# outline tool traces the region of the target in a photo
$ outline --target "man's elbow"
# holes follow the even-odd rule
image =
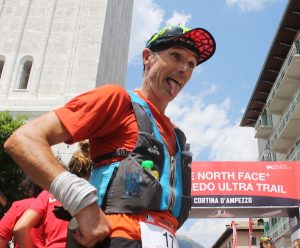
[[[21,143],[22,138],[22,132],[21,132],[18,130],[17,130],[5,141],[4,146],[4,148],[5,152],[11,155],[12,155],[17,148],[20,143]]]

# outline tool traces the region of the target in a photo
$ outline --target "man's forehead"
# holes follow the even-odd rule
[[[181,46],[173,46],[168,49],[169,50],[175,50],[173,51],[178,50],[183,50],[187,52],[193,57],[194,57],[196,61],[198,61],[198,57],[196,53],[189,49],[185,47]]]

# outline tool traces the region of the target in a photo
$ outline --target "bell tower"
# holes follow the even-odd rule
[[[27,115],[32,119],[46,112],[63,105],[74,96],[108,82],[114,82],[121,85],[125,85],[130,33],[133,0],[120,1],[116,0],[26,0],[19,1],[10,0],[0,0],[0,111],[8,111],[13,114],[23,113]]]

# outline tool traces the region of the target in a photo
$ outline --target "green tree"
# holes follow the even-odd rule
[[[7,203],[5,207],[0,206],[0,219],[11,205],[13,201],[18,200],[24,198],[23,191],[19,190],[18,186],[24,177],[24,173],[4,150],[4,143],[8,138],[14,131],[25,123],[28,117],[24,115],[19,115],[15,118],[7,111],[5,112],[0,112],[0,190],[4,195],[7,199]]]

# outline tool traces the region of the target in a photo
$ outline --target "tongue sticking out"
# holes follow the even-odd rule
[[[167,79],[170,89],[170,92],[172,96],[176,96],[179,90],[179,86],[178,83],[174,80],[170,78]]]

